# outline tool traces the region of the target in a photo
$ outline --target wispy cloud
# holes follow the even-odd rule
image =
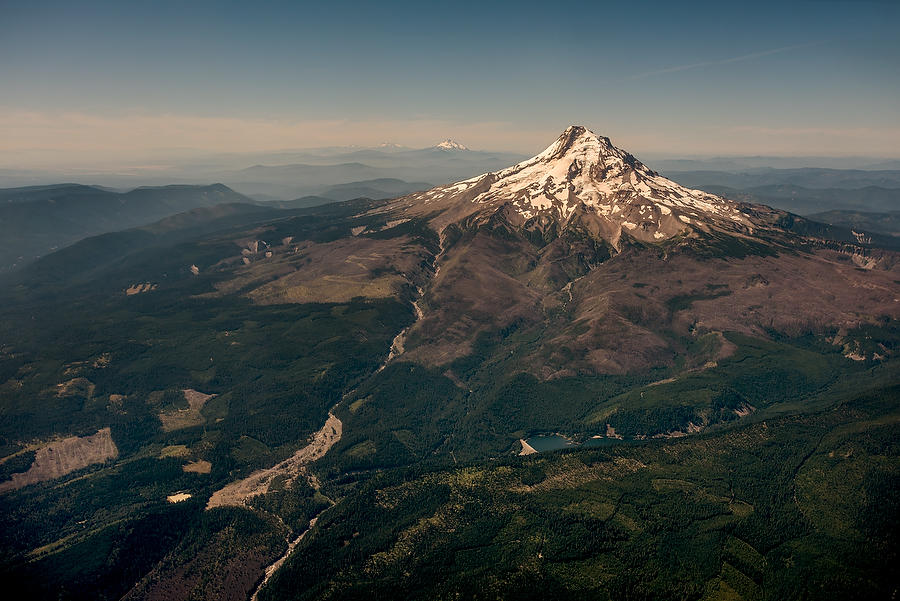
[[[804,44],[794,45],[776,48],[738,56],[723,59],[678,65],[662,69],[640,73],[631,76],[631,79],[641,79],[658,75],[701,68],[749,61],[764,57],[799,49],[818,45],[822,42],[816,42]]]

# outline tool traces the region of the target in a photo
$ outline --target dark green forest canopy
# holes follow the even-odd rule
[[[438,470],[412,469],[382,473],[322,517],[316,529],[262,593],[262,599],[462,598],[472,599],[584,598],[609,599],[863,599],[888,598],[899,584],[891,566],[898,560],[898,403],[900,389],[891,386],[812,415],[775,418],[712,435],[595,450],[580,450]]]

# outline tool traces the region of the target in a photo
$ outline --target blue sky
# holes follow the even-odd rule
[[[563,3],[419,2],[14,2],[0,0],[0,132],[0,166],[146,156],[185,151],[254,151],[390,141],[420,147],[451,136],[472,147],[537,152],[569,123],[583,123],[633,151],[675,155],[778,154],[900,156],[900,2],[854,1],[712,3],[668,2]]]

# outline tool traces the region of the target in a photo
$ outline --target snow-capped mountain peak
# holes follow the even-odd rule
[[[623,231],[635,238],[646,241],[660,241],[696,227],[699,223],[714,224],[732,229],[752,229],[752,223],[735,202],[698,190],[689,189],[654,172],[631,154],[613,145],[608,138],[596,134],[582,126],[570,126],[548,147],[536,156],[508,168],[410,196],[402,200],[427,205],[464,202],[473,205],[468,213],[506,204],[526,222],[541,217],[552,217],[565,223],[579,207],[596,215],[617,241]]]
[[[470,150],[467,147],[451,139],[446,139],[435,146],[435,148],[443,150]]]

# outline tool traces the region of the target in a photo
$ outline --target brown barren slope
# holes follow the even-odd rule
[[[0,483],[0,492],[18,489],[28,485],[58,478],[80,469],[118,457],[118,450],[111,436],[111,430],[107,427],[88,437],[69,437],[42,447],[37,450],[34,461],[27,472],[14,474],[10,481]]]
[[[208,501],[207,509],[230,505],[237,506],[243,506],[252,498],[267,492],[272,481],[276,476],[283,475],[295,477],[304,471],[307,465],[323,457],[334,444],[342,437],[342,421],[330,412],[328,418],[322,428],[313,436],[312,441],[289,458],[270,468],[254,472],[245,479],[234,482],[215,492]]]

